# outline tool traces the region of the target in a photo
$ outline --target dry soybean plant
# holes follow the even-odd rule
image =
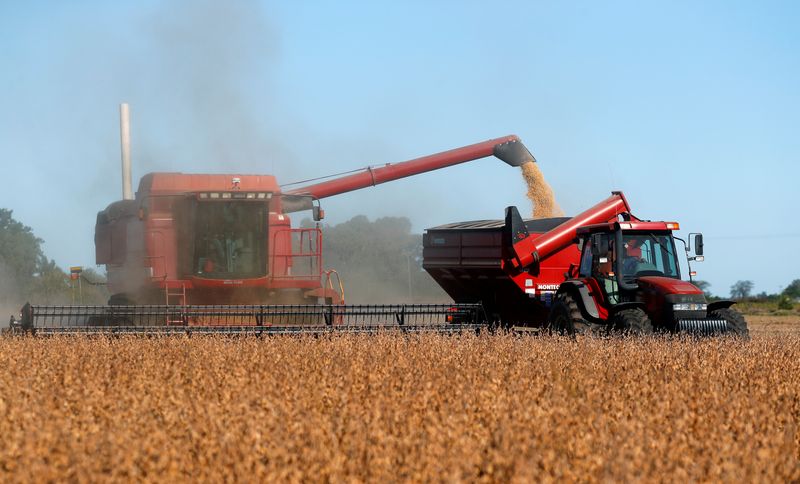
[[[0,479],[25,481],[174,480],[488,481],[637,480],[789,481],[800,479],[800,337],[755,336],[752,340],[630,339],[578,340],[511,336],[353,335],[328,337],[212,338],[0,338]]]

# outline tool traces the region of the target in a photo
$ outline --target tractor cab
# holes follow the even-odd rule
[[[585,287],[589,288],[580,303],[568,292],[561,293],[561,302],[555,305],[551,313],[551,324],[558,328],[576,328],[591,321],[628,332],[648,333],[655,329],[673,332],[692,330],[705,333],[731,332],[746,336],[747,329],[741,314],[730,308],[732,301],[715,301],[709,305],[702,290],[690,282],[681,280],[680,265],[672,231],[680,228],[675,222],[648,222],[638,221],[617,221],[580,227],[576,232],[582,250],[577,279],[564,284],[575,289],[581,294]],[[696,256],[688,257],[689,249],[686,245],[687,261],[702,260],[702,236],[696,233],[695,242]],[[589,319],[564,310],[571,299],[582,307]]]
[[[681,277],[676,247],[671,231],[678,228],[678,224],[673,222],[613,222],[585,226],[578,230],[578,234],[582,249],[581,259],[578,271],[581,278],[594,279],[606,298],[606,303],[610,306],[625,302],[632,302],[640,299],[637,295],[641,283],[658,279],[661,287],[672,285],[669,280],[673,280],[677,284]]]

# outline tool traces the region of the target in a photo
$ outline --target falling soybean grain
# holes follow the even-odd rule
[[[528,188],[527,195],[532,204],[532,217],[536,219],[560,216],[564,214],[556,202],[552,188],[546,181],[537,163],[531,162],[521,165],[522,174]]]

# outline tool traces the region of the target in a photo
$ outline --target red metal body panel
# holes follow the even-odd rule
[[[423,242],[423,267],[456,302],[483,303],[490,317],[497,317],[516,324],[534,324],[546,320],[550,301],[572,266],[579,264],[580,253],[573,241],[555,251],[551,251],[542,263],[531,267],[529,271],[511,271],[504,258],[503,221],[466,222],[427,229]],[[568,218],[527,220],[526,225],[532,238],[561,226]]]
[[[659,292],[665,294],[695,294],[700,295],[704,292],[691,283],[677,279],[667,277],[653,276],[643,276],[638,278],[640,285],[650,287]]]
[[[206,174],[187,174],[174,172],[176,173],[151,173],[146,175],[141,179],[137,193],[152,195],[163,195],[197,193],[195,192],[253,191],[279,193],[280,189],[274,176],[270,175]],[[234,185],[234,178],[239,179],[239,183]]]
[[[467,146],[394,164],[389,163],[379,167],[371,167],[362,172],[313,185],[288,191],[287,194],[302,195],[310,195],[318,199],[368,187],[414,175],[490,156],[494,153],[495,147],[499,144],[510,142],[519,141],[518,136],[510,135],[504,137],[493,139]]]
[[[604,292],[600,285],[598,280],[594,278],[584,278],[580,279],[589,287],[589,293],[593,300],[597,302],[597,307],[599,318],[604,320],[608,318],[610,305]]]

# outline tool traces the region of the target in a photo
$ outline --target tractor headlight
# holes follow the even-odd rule
[[[707,311],[707,303],[676,303],[672,305],[673,311]]]

